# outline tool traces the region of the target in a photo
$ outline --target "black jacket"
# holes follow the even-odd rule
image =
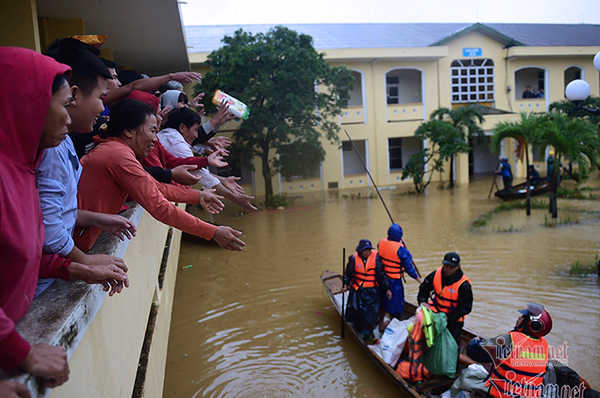
[[[458,292],[459,296],[457,308],[453,311],[447,314],[448,323],[457,323],[458,319],[470,313],[472,309],[473,297],[471,285],[467,280],[460,287]],[[431,293],[434,290],[433,285],[434,276],[436,271],[434,271],[428,275],[420,286],[417,298],[419,304],[428,302]],[[451,285],[461,279],[464,274],[461,268],[450,276],[446,276],[442,271],[442,285],[443,287]]]

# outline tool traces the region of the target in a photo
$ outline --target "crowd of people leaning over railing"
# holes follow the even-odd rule
[[[98,47],[86,43],[85,39],[65,38],[53,42],[43,54],[23,48],[0,47],[0,95],[2,99],[0,130],[0,250],[3,258],[0,264],[0,368],[6,372],[27,372],[42,379],[46,386],[55,387],[65,383],[70,375],[67,356],[62,347],[28,342],[15,330],[15,324],[25,315],[34,300],[58,278],[102,285],[110,296],[129,286],[128,269],[123,259],[103,254],[87,254],[103,230],[124,240],[136,236],[136,224],[118,214],[127,208],[126,200],[134,200],[157,220],[186,232],[215,242],[226,250],[239,251],[246,245],[240,238],[241,232],[227,226],[217,226],[204,221],[176,206],[173,202],[201,205],[211,215],[224,209],[223,197],[248,210],[254,210],[253,200],[237,182],[240,177],[223,177],[211,173],[207,166],[224,167],[230,141],[224,137],[215,135],[221,126],[233,118],[224,102],[209,121],[203,123],[202,93],[191,100],[183,91],[183,83],[191,84],[202,78],[198,72],[180,72],[149,78],[132,71],[117,72],[117,64],[101,57]],[[12,381],[0,382],[0,397],[26,397],[30,394],[25,385]],[[192,188],[200,181],[202,189]]]

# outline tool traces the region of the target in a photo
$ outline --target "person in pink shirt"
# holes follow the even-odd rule
[[[127,99],[114,105],[106,134],[109,138],[97,146],[82,158],[83,172],[80,180],[78,198],[81,209],[112,214],[118,214],[128,195],[159,221],[208,240],[213,239],[222,247],[229,250],[240,251],[246,245],[239,237],[242,233],[227,226],[216,226],[205,222],[179,208],[170,202],[189,203],[199,203],[201,196],[200,191],[157,182],[142,167],[140,161],[149,155],[157,141],[156,134],[158,130],[156,115],[148,106],[138,101]],[[86,252],[93,246],[101,231],[95,228],[87,228],[75,230],[75,244]]]

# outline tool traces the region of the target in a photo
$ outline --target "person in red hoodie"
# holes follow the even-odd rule
[[[42,255],[44,230],[38,193],[36,187],[35,171],[44,149],[59,145],[66,137],[70,120],[67,108],[72,100],[67,79],[70,68],[32,50],[9,47],[0,47],[0,101],[3,105],[0,109],[0,220],[0,337],[0,368],[9,372],[21,368],[33,375],[44,378],[46,386],[53,387],[63,384],[68,378],[69,371],[66,353],[62,347],[45,344],[30,345],[15,329],[15,323],[29,310],[36,288],[38,276],[83,280],[89,283],[104,283],[114,280],[125,282],[127,278],[125,271],[117,267],[102,267],[92,268],[55,255]]]

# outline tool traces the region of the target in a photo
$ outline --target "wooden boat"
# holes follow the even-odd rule
[[[375,353],[370,345],[365,344],[360,336],[350,323],[345,322],[345,328],[355,339],[359,345],[375,363],[379,368],[385,372],[400,389],[405,396],[417,398],[428,397],[432,395],[438,395],[450,388],[455,379],[453,379],[443,376],[434,376],[430,381],[412,384],[404,379],[390,366]],[[326,291],[333,303],[337,311],[341,316],[342,288],[342,278],[340,274],[329,271],[324,271],[321,276],[321,279]],[[461,352],[465,349],[470,340],[478,336],[467,329],[463,329],[461,340]],[[417,306],[406,301],[405,305],[402,320],[412,317],[415,313]],[[470,363],[476,363],[461,353],[460,364],[456,375],[460,375],[461,370]]]
[[[515,185],[510,188],[499,190],[495,192],[495,196],[502,200],[507,200],[522,199],[526,198],[527,192],[527,182],[521,184]],[[531,191],[531,197],[537,196],[550,191],[550,183],[547,181],[540,181]]]

